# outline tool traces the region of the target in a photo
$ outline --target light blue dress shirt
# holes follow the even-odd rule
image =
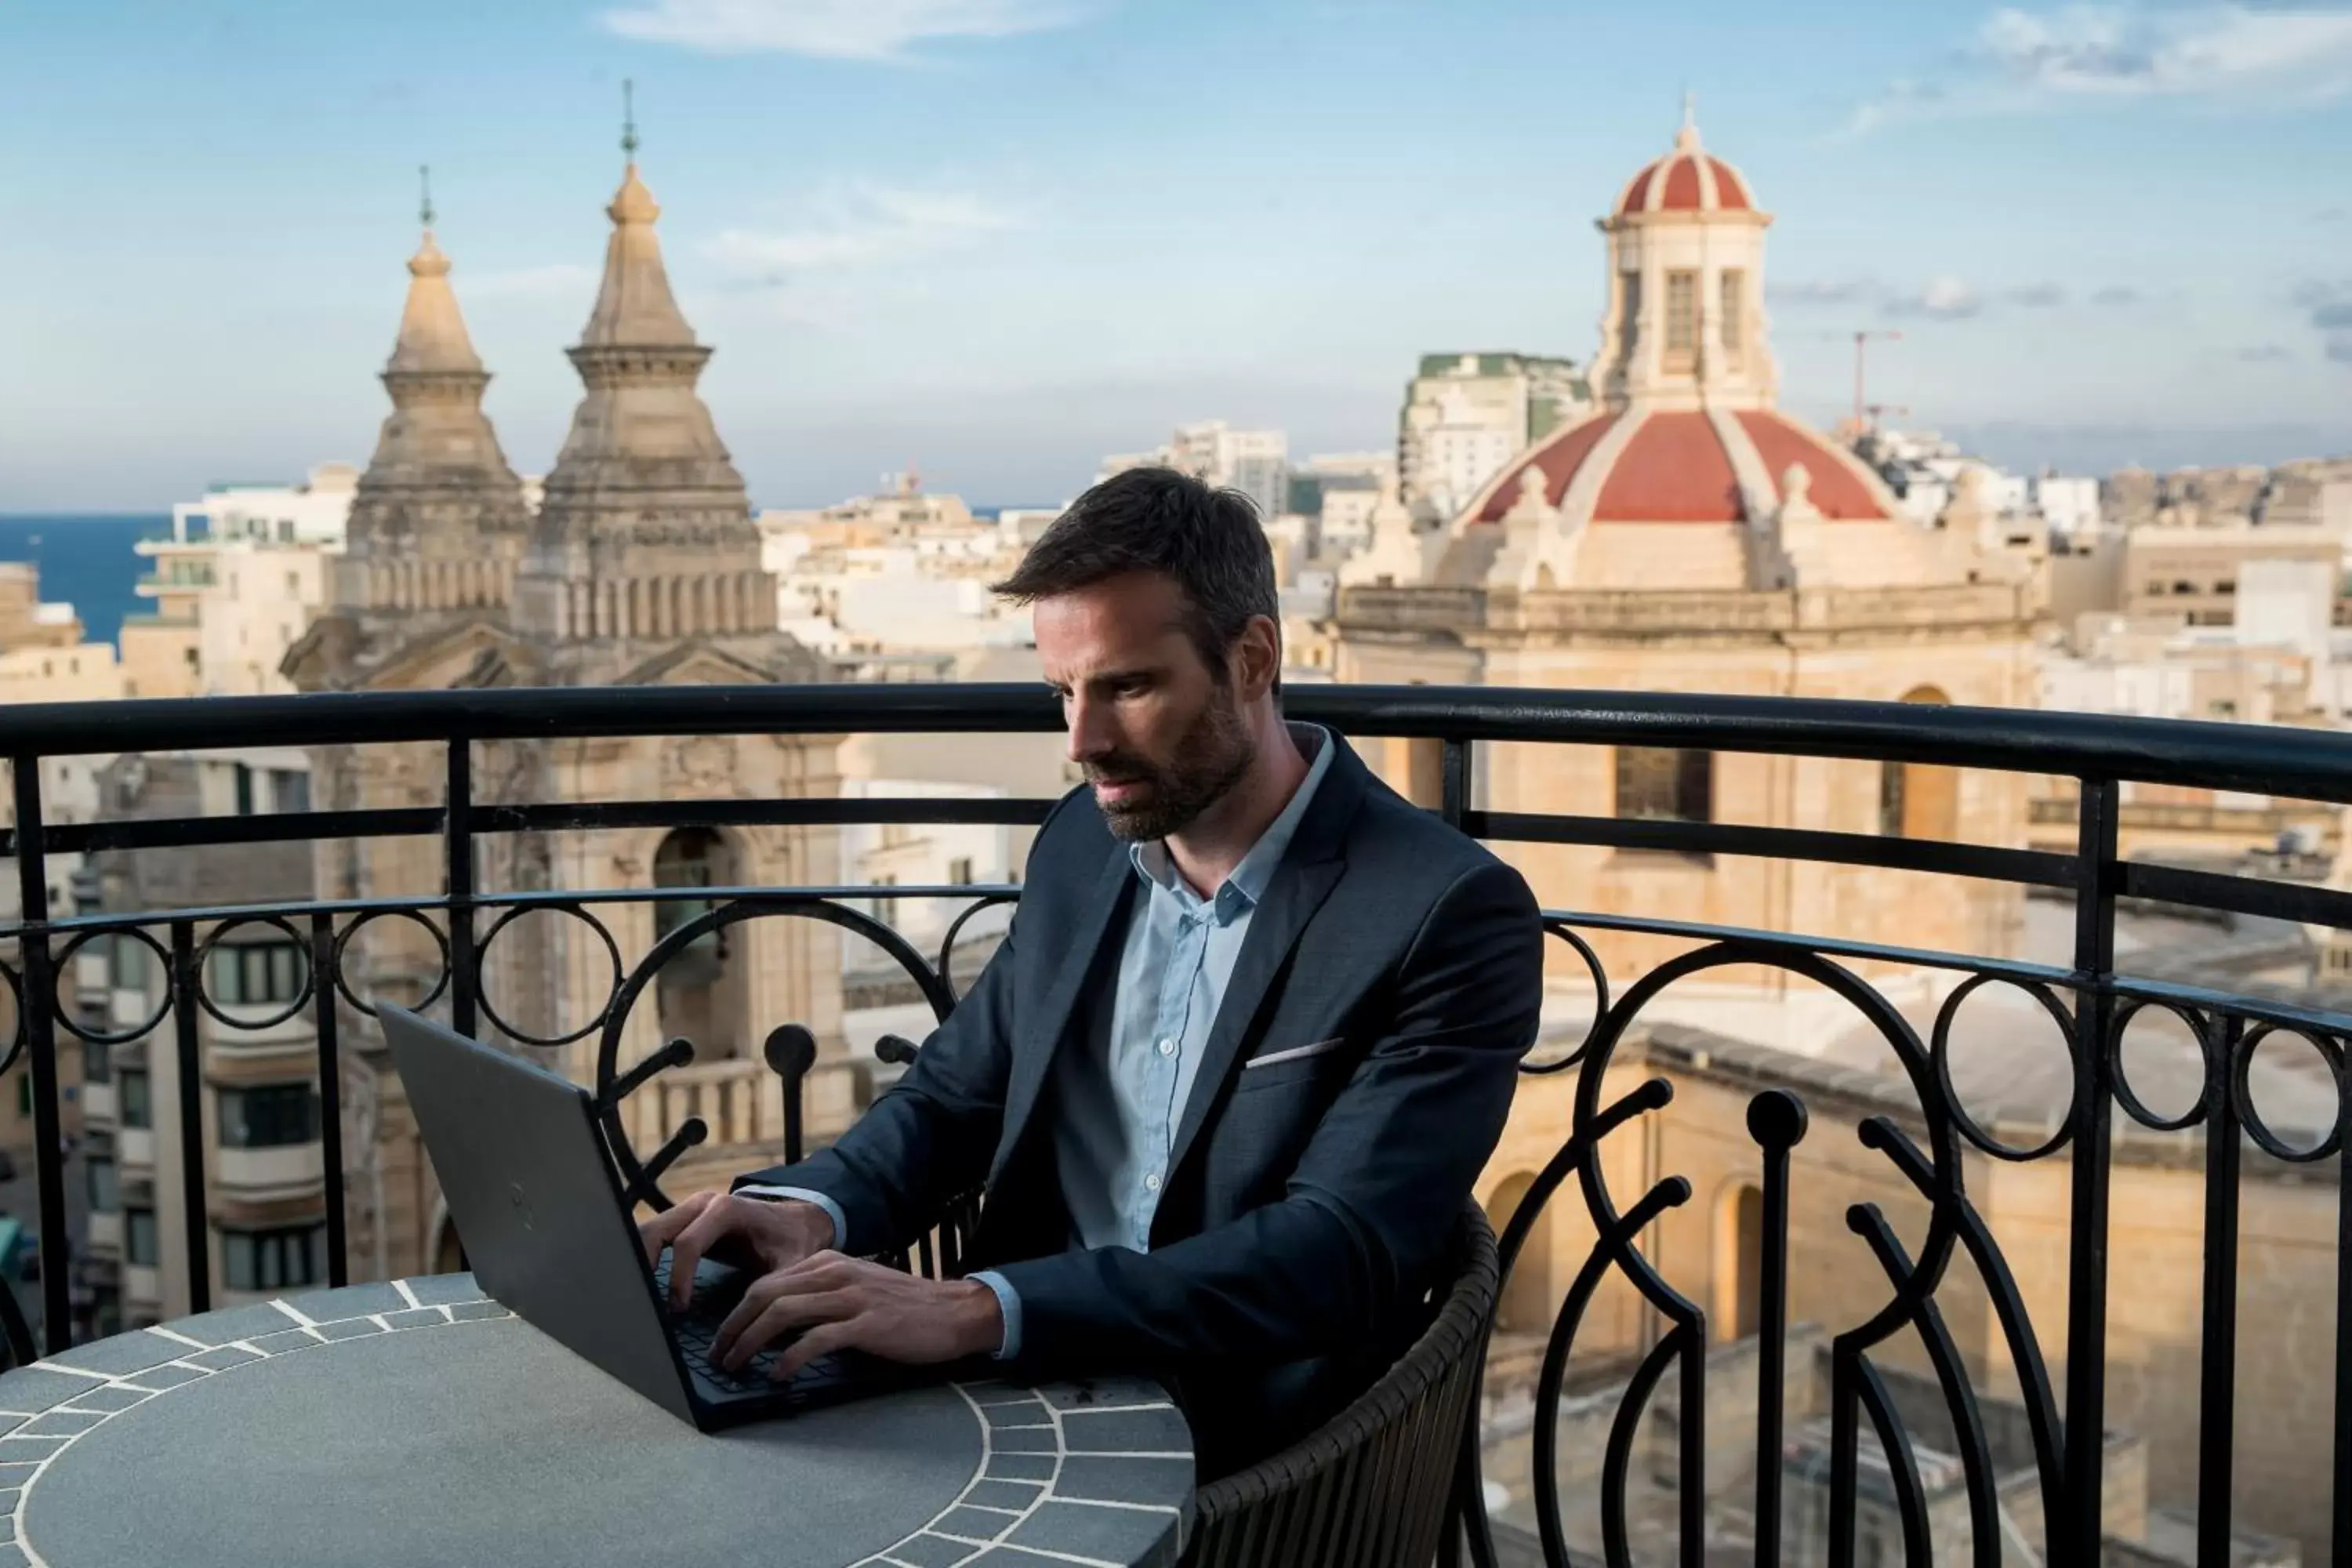
[[[1335,750],[1321,727],[1294,723],[1290,733],[1312,763],[1289,802],[1212,896],[1203,899],[1185,882],[1162,840],[1129,846],[1130,858],[1145,889],[1129,912],[1108,1038],[1069,1042],[1054,1065],[1060,1115],[1055,1130],[1055,1152],[1077,1243],[1088,1249],[1118,1246],[1147,1252],[1176,1129],[1253,916],[1326,773]],[[970,1275],[997,1295],[1005,1328],[999,1358],[1014,1357],[1021,1348],[1021,1301],[1007,1281],[993,1269]],[[831,1198],[807,1189],[753,1187],[745,1192],[815,1201],[833,1217],[836,1247],[846,1251],[845,1217]]]

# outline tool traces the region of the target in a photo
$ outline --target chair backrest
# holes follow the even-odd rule
[[[1497,1303],[1499,1270],[1495,1237],[1482,1211],[1468,1203],[1451,1242],[1442,1306],[1420,1339],[1373,1386],[1321,1428],[1265,1461],[1202,1488],[1195,1499],[1195,1530],[1185,1562],[1192,1568],[1430,1568],[1445,1528],[1463,1440]]]

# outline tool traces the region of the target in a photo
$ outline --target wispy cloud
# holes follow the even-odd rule
[[[2071,296],[2066,289],[2054,283],[2036,283],[2010,288],[2002,292],[2001,299],[2006,303],[2025,309],[2041,310],[2056,308],[2067,303]]]
[[[1066,26],[1082,18],[1088,7],[1073,0],[647,0],[645,4],[603,13],[604,28],[625,37],[675,45],[711,54],[790,53],[820,58],[879,61],[904,60],[912,47],[942,39],[1005,37]]]
[[[2092,303],[2102,307],[2121,308],[2133,306],[2145,302],[2146,296],[2139,289],[2126,285],[2115,284],[2103,287],[2094,291],[2090,298]]]
[[[2313,280],[2299,287],[2293,297],[2296,308],[2305,312],[2310,328],[2319,335],[2324,354],[2330,361],[2352,365],[2352,280]]]
[[[2352,92],[2352,7],[2338,3],[2274,7],[2232,0],[2229,3],[2071,5],[2042,11],[2006,6],[1993,12],[1942,67],[1926,76],[1896,81],[1856,109],[1847,129],[1859,134],[1901,120],[2026,112],[2064,105],[2091,105],[2162,98],[2250,108],[2273,108],[2326,101]]]
[[[775,231],[725,229],[703,247],[706,255],[739,282],[781,285],[802,275],[871,268],[966,247],[992,236],[1024,226],[1020,214],[965,193],[918,191],[859,182],[829,187],[812,201],[803,222]]]
[[[1768,284],[1767,298],[1773,303],[1801,308],[1853,304],[1873,297],[1877,292],[1877,284],[1863,278],[1839,279],[1796,279]]]
[[[1895,295],[1885,301],[1885,313],[1898,317],[1919,317],[1946,321],[1969,319],[1983,313],[1985,299],[1974,287],[1955,276],[1937,277],[1916,291]]]
[[[2263,364],[2282,363],[2293,358],[2292,352],[2284,345],[2274,342],[2244,347],[2239,351],[2236,357],[2240,362],[2252,364]]]

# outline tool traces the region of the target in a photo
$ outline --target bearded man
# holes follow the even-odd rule
[[[1034,642],[1087,783],[1058,803],[1034,841],[1012,925],[982,974],[901,1079],[829,1150],[689,1198],[642,1227],[650,1256],[669,1247],[681,1295],[706,1255],[761,1272],[719,1334],[718,1358],[731,1370],[788,1334],[774,1376],[844,1346],[908,1363],[994,1356],[1015,1379],[1114,1371],[1158,1376],[1187,1413],[1202,1480],[1251,1462],[1309,1431],[1370,1384],[1421,1329],[1448,1233],[1500,1134],[1539,1012],[1543,943],[1537,903],[1515,870],[1379,782],[1339,737],[1280,715],[1280,615],[1270,547],[1248,499],[1168,469],[1145,468],[1098,483],[1052,525],[998,592],[1034,609]],[[928,1280],[866,1259],[909,1247],[974,1187],[984,1193],[964,1279]]]

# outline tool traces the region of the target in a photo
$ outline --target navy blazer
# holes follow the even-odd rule
[[[1083,785],[1062,799],[1039,832],[1010,930],[977,982],[898,1082],[833,1145],[797,1165],[751,1173],[736,1184],[793,1184],[824,1193],[845,1213],[848,1243],[862,1254],[909,1247],[959,1194],[985,1188],[967,1267],[998,1268],[1021,1297],[1024,1343],[1013,1373],[1038,1376],[1114,1369],[1160,1375],[1187,1405],[1204,1476],[1248,1461],[1309,1430],[1373,1380],[1426,1320],[1423,1303],[1449,1232],[1505,1125],[1520,1059],[1538,1033],[1544,956],[1538,908],[1522,878],[1485,848],[1388,789],[1335,734],[1336,757],[1253,918],[1176,1130],[1149,1250],[1076,1248],[1055,1173],[1051,1058],[1083,1029],[1089,1005],[1116,981],[1121,942],[1141,881]]]

